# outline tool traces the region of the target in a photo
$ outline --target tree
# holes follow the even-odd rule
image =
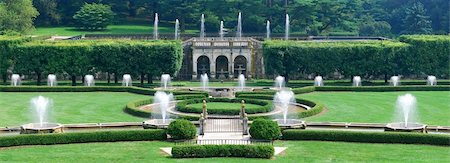
[[[110,6],[108,5],[94,3],[90,4],[87,3],[83,5],[83,6],[73,17],[76,22],[78,23],[77,27],[83,28],[89,30],[99,30],[104,29],[109,25],[112,23],[113,18],[115,14],[112,11]]]
[[[39,10],[40,15],[36,18],[35,23],[37,25],[58,25],[61,21],[61,13],[58,12],[58,5],[57,0],[33,0],[33,4],[37,9],[38,12]]]
[[[384,21],[376,21],[369,17],[369,18],[364,19],[360,24],[359,29],[359,35],[362,36],[388,36],[391,34],[390,29],[391,31],[391,27],[389,23]]]
[[[431,23],[430,19],[429,21],[429,16],[426,16],[426,11],[422,3],[418,2],[417,3],[413,3],[411,6],[406,9],[406,17],[403,19],[404,29],[403,33],[412,34],[428,34],[432,32]]]
[[[29,33],[34,29],[33,22],[34,18],[36,18],[39,14],[35,8],[34,8],[31,0],[0,0],[0,30],[2,33],[9,32]]]

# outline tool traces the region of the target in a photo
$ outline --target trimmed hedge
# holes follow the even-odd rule
[[[167,132],[171,137],[172,139],[177,140],[186,140],[195,138],[197,131],[197,130],[194,124],[191,122],[187,120],[183,119],[178,119],[176,120],[171,122],[168,127]]]
[[[399,86],[395,87],[391,86],[363,86],[359,87],[347,86],[331,86],[315,87],[315,91],[344,91],[365,92],[380,92],[401,91],[450,91],[450,85],[439,85],[435,86]]]
[[[291,129],[289,130],[285,130],[282,132],[284,140],[307,140],[330,141],[358,142],[371,143],[388,143],[411,144],[424,144],[435,145],[450,146],[450,136],[446,135],[431,134],[415,133],[393,132],[367,132],[345,131],[325,131],[303,130],[297,130]]]
[[[276,122],[270,119],[257,119],[255,120],[254,120],[249,130],[249,132],[252,138],[254,139],[273,140],[280,138],[281,132],[280,128]]]
[[[143,100],[139,100],[133,101],[128,103],[124,109],[124,112],[134,116],[145,118],[149,118],[152,115],[150,111],[142,110],[138,108],[141,106],[150,104],[154,101],[151,99],[141,99]]]
[[[161,129],[149,130],[131,130],[109,131],[87,132],[60,133],[56,134],[26,134],[11,136],[0,136],[0,147],[22,146],[27,145],[44,145],[63,144],[78,143],[101,142],[106,142],[129,141],[142,141],[163,140],[167,139],[166,131]]]
[[[254,108],[250,108],[246,109],[246,113],[250,114],[261,113],[270,112],[272,109],[272,103],[269,101],[260,100],[252,99],[244,99],[238,98],[234,99],[222,98],[208,98],[204,99],[202,98],[198,98],[200,99],[195,99],[185,100],[177,103],[176,109],[181,112],[192,113],[202,113],[202,108],[198,108],[190,107],[189,104],[202,103],[203,100],[206,100],[206,102],[224,102],[237,103],[241,103],[242,100],[245,100],[246,103],[251,104],[260,105],[261,107]],[[237,115],[240,113],[240,109],[230,110],[232,109],[212,109],[208,110],[209,115],[210,114],[232,115]]]
[[[320,103],[315,101],[311,101],[309,100],[296,98],[296,102],[299,103],[306,105],[311,107],[311,109],[303,112],[298,113],[298,118],[303,118],[310,117],[316,115],[320,113],[325,109],[325,105],[324,105]]]
[[[269,145],[189,145],[187,146],[176,146],[172,148],[172,157],[177,158],[196,158],[219,157],[234,157],[255,158],[264,158],[268,159],[274,156],[274,147]]]

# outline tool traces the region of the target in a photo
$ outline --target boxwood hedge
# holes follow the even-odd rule
[[[203,100],[206,100],[208,102],[221,102],[240,103],[243,99],[247,103],[251,104],[260,105],[260,107],[246,109],[246,113],[250,114],[261,113],[270,112],[272,109],[272,103],[269,101],[253,99],[244,99],[238,98],[234,99],[224,98],[198,98],[200,99],[195,99],[185,100],[177,103],[176,109],[179,111],[189,113],[202,113],[202,108],[198,108],[190,107],[189,104],[202,103]],[[211,114],[232,115],[237,115],[241,112],[240,111],[239,109],[232,109],[234,110],[226,109],[212,109],[207,112]]]
[[[22,146],[25,145],[41,145],[64,144],[77,143],[100,142],[105,142],[128,141],[140,141],[163,140],[167,139],[166,131],[161,129],[149,130],[131,130],[109,131],[85,132],[62,133],[54,134],[27,134],[11,136],[0,136],[0,147]]]
[[[296,130],[293,129],[289,130],[284,130],[282,133],[282,138],[285,140],[307,140],[330,141],[358,142],[371,143],[388,143],[411,144],[422,144],[437,145],[450,146],[450,136],[446,135],[431,134],[415,133],[391,132],[367,132],[345,131],[325,131],[303,130]]]
[[[274,147],[269,145],[190,145],[186,146],[176,146],[172,148],[172,157],[177,158],[197,158],[218,157],[233,157],[256,158],[263,158],[270,159],[274,154]]]

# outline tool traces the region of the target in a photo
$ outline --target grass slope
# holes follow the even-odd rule
[[[63,123],[84,123],[115,122],[134,121],[138,122],[142,120],[141,118],[134,117],[123,112],[123,109],[128,102],[139,99],[151,98],[147,96],[128,93],[98,92],[69,93],[71,92],[51,93],[23,93],[25,92],[18,93],[0,92],[0,126],[15,126],[30,122],[32,122],[33,119],[31,115],[30,102],[31,98],[41,95],[53,99],[52,119],[54,122]]]
[[[177,159],[173,159],[163,155],[159,148],[173,146],[173,143],[161,142],[126,142],[104,143],[75,144],[65,145],[35,146],[12,148],[0,150],[0,162],[52,162],[56,161],[61,162],[145,162],[143,161],[157,162],[240,162],[244,161],[248,163],[273,162],[447,162],[450,158],[450,148],[446,147],[419,145],[387,144],[375,144],[355,143],[333,142],[297,141],[279,141],[274,145],[279,146],[288,147],[284,154],[277,156],[272,160],[260,159],[226,158]]]
[[[85,31],[79,30],[73,27],[37,27],[35,31],[34,30],[33,35],[50,35],[69,36],[85,34],[152,34],[153,32],[153,26],[147,25],[149,26],[141,25],[109,25],[106,30],[98,31]],[[173,27],[158,27],[158,31],[161,33],[173,33],[174,31]],[[186,33],[194,33],[197,31],[193,30],[187,30]]]
[[[296,97],[319,101],[324,104],[329,110],[324,114],[308,118],[305,120],[312,121],[322,121],[345,122],[360,122],[383,123],[391,122],[395,119],[394,115],[396,106],[396,100],[399,95],[410,93],[417,98],[418,121],[430,125],[450,125],[450,92],[444,92],[438,91],[434,92],[430,91],[423,91],[421,92],[317,92],[306,94],[297,95]]]

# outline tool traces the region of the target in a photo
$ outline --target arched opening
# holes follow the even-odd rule
[[[218,56],[216,60],[216,78],[219,79],[224,79],[228,78],[229,74],[228,66],[229,62],[227,57],[223,56]]]
[[[234,61],[234,76],[237,77],[241,74],[242,74],[247,77],[247,60],[244,56],[240,55],[241,56],[237,56]]]
[[[208,57],[203,55],[204,56],[200,56],[197,60],[197,78],[200,78],[201,74],[207,73],[209,77],[210,75],[210,61]]]

